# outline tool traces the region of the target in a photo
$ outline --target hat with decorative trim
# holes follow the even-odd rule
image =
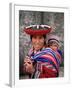
[[[51,27],[47,25],[32,25],[28,26],[24,28],[24,32],[25,32],[30,35],[45,35],[51,32]]]

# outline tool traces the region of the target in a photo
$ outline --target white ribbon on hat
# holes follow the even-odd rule
[[[38,30],[39,28],[39,26],[43,27],[44,29],[44,27],[51,28],[50,26],[46,25],[30,25],[31,26],[27,26],[26,29],[28,28],[35,27],[36,26],[37,28]]]

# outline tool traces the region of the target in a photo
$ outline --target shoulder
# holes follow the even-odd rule
[[[30,49],[28,52],[29,57],[33,52],[33,48],[30,48]]]

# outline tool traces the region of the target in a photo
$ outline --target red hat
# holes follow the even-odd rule
[[[25,28],[24,29],[25,32],[30,35],[46,35],[46,34],[51,32],[51,27],[47,25],[30,25],[32,26],[28,26]]]

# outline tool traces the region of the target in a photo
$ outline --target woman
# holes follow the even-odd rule
[[[28,70],[28,74],[29,72],[31,76],[30,78],[47,78],[54,77],[58,77],[59,70],[58,72],[59,67],[59,63],[56,57],[56,55],[53,51],[52,49],[48,48],[46,48],[46,34],[50,33],[51,29],[51,27],[46,25],[32,25],[34,26],[30,26],[24,29],[25,32],[30,35],[32,44],[32,48],[29,52],[28,54],[28,58],[30,58],[29,61],[33,63],[29,65],[32,67],[30,68],[29,66],[29,69],[25,62],[27,60],[24,60],[24,65],[25,69],[24,70],[26,69],[26,73]]]

